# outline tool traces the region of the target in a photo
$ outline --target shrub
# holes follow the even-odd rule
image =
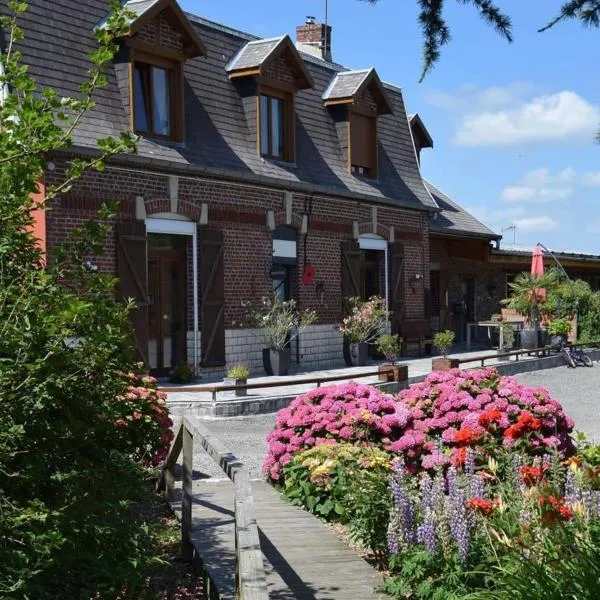
[[[449,469],[447,473],[422,474],[417,483],[400,461],[392,478],[393,508],[388,535],[391,571],[398,576],[388,581],[387,590],[397,598],[480,598],[508,600],[512,598],[560,598],[565,590],[573,591],[573,597],[592,599],[596,593],[600,571],[598,543],[599,539],[600,495],[586,471],[572,462],[565,466],[556,454],[532,459],[511,450],[498,453],[499,461],[512,463],[510,476],[499,477],[498,461],[491,459],[484,469],[476,470],[471,456],[464,470]]]
[[[433,342],[434,346],[443,354],[444,358],[446,358],[454,342],[455,336],[454,332],[448,330],[444,330],[446,331],[436,333],[434,337]]]
[[[508,377],[500,377],[493,368],[473,371],[454,370],[447,372],[430,374],[425,381],[401,392],[397,399],[384,395],[375,388],[354,383],[316,388],[296,398],[289,406],[278,413],[274,430],[268,434],[268,453],[264,463],[264,472],[273,482],[282,480],[282,467],[291,460],[295,453],[319,444],[334,444],[341,442],[378,445],[382,449],[403,455],[411,472],[464,464],[467,446],[475,448],[477,461],[485,461],[501,447],[515,448],[533,456],[554,448],[568,455],[574,450],[570,435],[574,422],[565,415],[561,405],[542,388],[529,388]]]
[[[247,380],[249,375],[249,371],[248,366],[244,363],[237,363],[228,369],[227,373],[227,377],[238,380]]]
[[[373,447],[361,447],[348,444],[339,444],[334,446],[320,445],[295,455],[293,459],[284,466],[285,485],[283,489],[284,496],[293,504],[303,506],[309,511],[328,520],[346,522],[348,515],[348,498],[350,486],[363,469],[379,473],[389,473],[391,469],[390,455]]]
[[[566,335],[570,332],[571,324],[569,320],[565,318],[558,318],[560,319],[555,319],[550,323],[548,327],[548,331],[550,335],[559,335],[561,336]]]
[[[192,364],[186,363],[180,363],[173,368],[169,372],[169,382],[174,383],[185,384],[191,382],[194,376],[194,368]]]
[[[401,352],[403,340],[399,335],[382,335],[377,340],[377,348],[384,355],[387,360],[394,362],[397,360]]]
[[[385,309],[385,300],[379,296],[374,296],[365,301],[358,297],[346,298],[350,308],[350,314],[344,318],[340,326],[340,330],[350,343],[372,343],[383,334],[390,313]]]

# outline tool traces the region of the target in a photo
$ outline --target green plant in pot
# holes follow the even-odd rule
[[[455,339],[455,333],[450,330],[445,330],[435,334],[433,341],[434,347],[439,350],[442,355],[442,358],[435,358],[432,362],[432,371],[442,371],[449,370],[453,368],[458,368],[459,363],[457,359],[451,359],[447,357],[451,349]]]
[[[569,319],[565,318],[557,318],[550,322],[548,328],[548,332],[551,337],[550,339],[550,343],[553,348],[558,349],[568,342],[568,335],[571,329],[571,323]]]
[[[363,300],[359,297],[346,298],[346,302],[350,312],[343,320],[339,328],[349,346],[349,363],[354,366],[366,364],[368,345],[373,344],[384,334],[390,313],[386,308],[384,299],[379,296],[373,296],[367,300]]]
[[[506,322],[500,325],[501,334],[500,338],[499,343],[498,354],[503,354],[509,351],[513,348],[515,339],[516,337],[514,328],[511,323]]]
[[[249,367],[244,363],[238,363],[227,369],[227,377],[225,377],[223,381],[226,386],[243,386],[247,384],[249,373]],[[236,389],[234,392],[235,396],[247,396],[247,389]]]
[[[315,311],[309,310],[299,311],[295,300],[282,301],[277,295],[269,298],[263,298],[261,305],[256,307],[250,303],[244,304],[245,312],[243,323],[247,326],[261,329],[269,346],[263,350],[263,365],[268,375],[285,375],[289,372],[290,358],[290,343],[306,329],[318,319]]]
[[[397,362],[402,350],[403,338],[397,334],[395,335],[386,334],[379,337],[376,342],[377,349],[384,355],[388,363],[379,366],[379,379],[382,381],[398,381],[406,379],[408,375],[406,365],[398,365]]]
[[[546,315],[545,306],[546,298],[559,284],[555,270],[550,270],[542,275],[533,275],[527,272],[519,273],[509,285],[510,291],[510,297],[501,301],[505,306],[516,311],[525,318],[525,326],[521,331],[521,344],[524,349],[537,348],[545,345],[545,332],[541,328],[541,322]]]

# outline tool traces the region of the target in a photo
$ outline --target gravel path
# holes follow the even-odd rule
[[[600,365],[596,364],[593,368],[584,368],[570,369],[563,367],[518,375],[515,377],[522,383],[537,387],[546,387],[554,398],[562,403],[567,414],[575,420],[575,429],[586,432],[590,440],[600,443]],[[227,419],[206,419],[206,425],[247,467],[252,478],[261,478],[262,462],[267,450],[266,439],[267,433],[274,427],[275,414],[248,417],[239,417]],[[197,452],[196,467],[204,477],[225,478],[224,474],[214,462],[200,448]]]

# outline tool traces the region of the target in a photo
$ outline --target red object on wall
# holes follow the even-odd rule
[[[307,263],[304,268],[302,276],[302,283],[307,286],[313,284],[315,280],[315,268],[309,263]]]
[[[46,250],[46,211],[42,208],[35,208],[32,212],[33,221],[32,232],[37,241],[39,246],[45,254]],[[45,192],[46,188],[44,180],[42,178],[38,183],[38,193],[32,195],[32,199],[36,202],[43,203],[45,199]]]

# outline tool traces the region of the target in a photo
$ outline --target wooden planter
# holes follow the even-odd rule
[[[389,363],[378,366],[378,377],[379,381],[388,382],[401,382],[408,379],[408,365],[404,364],[393,364]]]
[[[434,358],[432,361],[432,371],[448,371],[452,369],[459,368],[459,359],[445,358]]]

